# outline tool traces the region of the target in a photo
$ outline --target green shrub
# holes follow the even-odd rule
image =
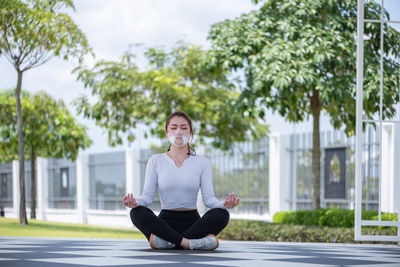
[[[273,220],[274,223],[283,224],[293,224],[297,225],[318,226],[343,227],[354,227],[354,210],[336,209],[318,209],[316,210],[305,210],[293,211],[279,212],[274,215]],[[378,211],[362,210],[362,220],[378,220]],[[397,214],[389,213],[382,213],[381,220],[397,221]]]
[[[298,225],[278,224],[258,221],[242,220],[230,220],[228,225],[218,236],[219,238],[227,240],[261,241],[299,242],[350,243],[384,243],[382,242],[366,242],[354,241],[354,228],[336,227],[307,226],[303,225]],[[374,235],[397,235],[397,229],[393,227],[389,229],[369,228],[363,228],[363,234]]]
[[[325,212],[319,219],[318,224],[320,226],[341,227],[354,227],[354,212],[355,211],[351,210],[330,209]]]
[[[377,211],[369,210],[363,210],[362,213],[362,219],[365,220],[372,220],[373,217],[379,213]]]
[[[325,209],[318,209],[316,210],[309,210],[289,211],[279,212],[274,214],[273,221],[274,223],[285,224],[307,225],[319,225],[320,218],[329,210]]]
[[[293,211],[285,211],[283,212],[278,212],[274,214],[273,221],[274,223],[285,224],[296,224],[295,212]]]
[[[394,213],[382,213],[381,216],[381,220],[388,221],[397,221],[398,219],[398,215]],[[378,214],[377,214],[373,216],[372,216],[371,220],[378,220]]]
[[[319,209],[315,210],[300,210],[296,212],[296,224],[312,226],[310,225],[320,225],[319,221],[321,217],[323,217],[326,213],[329,210],[325,209]]]

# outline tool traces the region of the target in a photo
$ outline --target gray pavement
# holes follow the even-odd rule
[[[307,243],[255,242],[231,241],[221,241],[218,249],[214,251],[189,251],[176,249],[170,250],[151,250],[146,240],[127,239],[92,239],[70,238],[44,238],[22,237],[0,237],[0,266],[38,266],[42,267],[55,266],[59,267],[96,266],[218,266],[253,266],[257,267],[268,266],[277,266],[281,267],[292,266],[400,266],[400,247],[393,245],[361,245],[339,244]]]

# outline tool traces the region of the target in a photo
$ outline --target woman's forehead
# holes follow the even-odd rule
[[[182,126],[183,125],[188,125],[188,122],[186,121],[187,120],[181,117],[175,117],[171,119],[170,123],[171,127],[173,125],[177,126],[180,125]]]

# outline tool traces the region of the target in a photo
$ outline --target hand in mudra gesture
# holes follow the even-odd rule
[[[138,205],[135,198],[134,198],[132,193],[127,194],[125,197],[124,197],[122,201],[123,205],[124,205],[129,208],[136,208]]]
[[[234,193],[230,193],[228,197],[226,197],[225,201],[223,202],[225,203],[223,203],[226,208],[232,208],[236,207],[239,203],[240,198],[236,198],[236,197]]]

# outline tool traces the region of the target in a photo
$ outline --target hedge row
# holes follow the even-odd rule
[[[354,241],[354,228],[334,227],[296,225],[278,224],[258,221],[240,220],[231,220],[226,228],[219,234],[219,238],[227,240],[263,241],[296,242],[313,242],[336,243],[384,243],[382,242],[359,242]],[[387,229],[379,229],[375,227],[363,227],[362,232],[363,234],[374,235],[397,235],[397,231],[394,227]]]
[[[274,223],[283,224],[293,224],[297,225],[318,226],[343,227],[349,228],[354,226],[354,210],[334,209],[319,209],[315,210],[305,210],[293,211],[279,212],[274,215],[273,220]],[[378,220],[378,211],[362,210],[362,220]],[[389,213],[381,213],[381,220],[393,221],[397,221],[397,214]]]

